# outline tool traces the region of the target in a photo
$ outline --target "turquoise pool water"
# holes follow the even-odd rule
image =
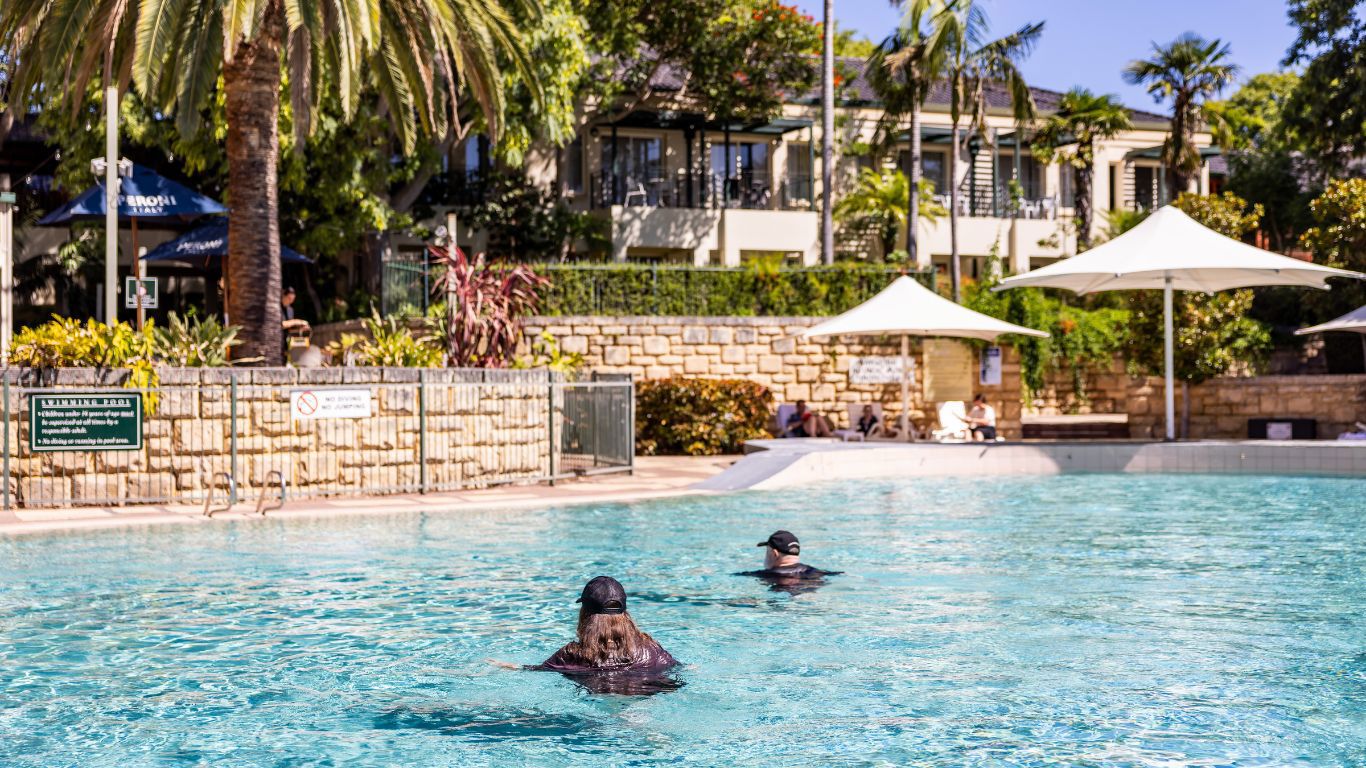
[[[467,515],[423,515],[254,523],[0,541],[0,766],[656,765],[1362,766],[1366,751],[1366,480],[1249,477],[1095,476],[875,482],[632,505]],[[556,674],[506,671],[484,661],[537,662],[571,637],[577,591],[599,572],[624,581],[636,619],[684,663],[681,689],[649,697],[595,696]],[[778,526],[799,533],[807,563],[848,571],[818,591],[792,596],[729,573],[757,566],[757,542]]]

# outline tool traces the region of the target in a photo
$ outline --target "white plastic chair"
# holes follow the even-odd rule
[[[865,442],[865,437],[857,428],[858,421],[862,416],[864,403],[854,403],[847,406],[849,428],[845,429],[834,430],[832,434],[846,441]],[[898,426],[895,422],[890,424],[885,420],[882,405],[878,403],[867,403],[872,407],[874,416],[878,419],[878,427],[873,435],[866,438],[872,440],[892,440],[899,439]]]
[[[966,420],[967,416],[964,401],[949,401],[938,404],[938,419],[940,427],[932,432],[932,437],[939,442],[967,441],[971,439],[970,427]]]
[[[796,408],[795,404],[780,404],[777,409],[775,417],[777,432],[780,437],[786,436],[783,434],[787,427],[789,419],[796,413]]]
[[[648,193],[643,183],[637,182],[634,188],[627,192],[624,199],[625,206],[633,206],[632,200],[638,198],[639,202],[638,205],[643,206],[647,205],[648,201]]]

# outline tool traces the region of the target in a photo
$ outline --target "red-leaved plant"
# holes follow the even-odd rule
[[[434,293],[446,301],[445,327],[440,329],[445,342],[448,367],[506,368],[513,362],[522,331],[523,318],[535,312],[539,301],[538,291],[550,282],[525,265],[492,267],[480,256],[471,262],[460,249],[429,247],[434,263],[444,267],[444,273],[435,284]]]

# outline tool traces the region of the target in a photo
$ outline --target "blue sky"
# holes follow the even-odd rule
[[[1136,108],[1153,109],[1154,101],[1140,88],[1124,84],[1119,71],[1132,59],[1145,57],[1154,41],[1166,43],[1184,31],[1193,31],[1207,38],[1217,37],[1231,44],[1233,61],[1242,67],[1242,77],[1279,68],[1279,63],[1295,34],[1286,17],[1286,4],[1279,0],[1032,0],[979,0],[989,15],[993,31],[1003,34],[1029,22],[1043,20],[1046,24],[1042,41],[1023,66],[1031,84],[1060,91],[1079,84],[1098,92],[1118,94],[1124,102]],[[874,40],[880,40],[895,26],[900,15],[886,0],[835,0],[835,15],[840,24]],[[797,5],[820,19],[823,4],[820,0],[797,0]]]

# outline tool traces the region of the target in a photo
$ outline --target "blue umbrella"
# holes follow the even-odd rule
[[[228,225],[226,220],[219,219],[195,229],[175,239],[159,245],[141,258],[145,261],[203,261],[207,267],[209,260],[219,259],[227,255],[228,247]],[[292,263],[311,264],[312,260],[282,244],[280,254],[282,263]]]
[[[168,179],[145,167],[134,164],[131,177],[123,178],[120,184],[118,218],[134,220],[190,220],[205,215],[226,213],[227,209],[215,200]],[[101,182],[83,192],[71,201],[40,219],[38,224],[45,226],[64,224],[76,220],[97,220],[105,217],[105,185]]]

